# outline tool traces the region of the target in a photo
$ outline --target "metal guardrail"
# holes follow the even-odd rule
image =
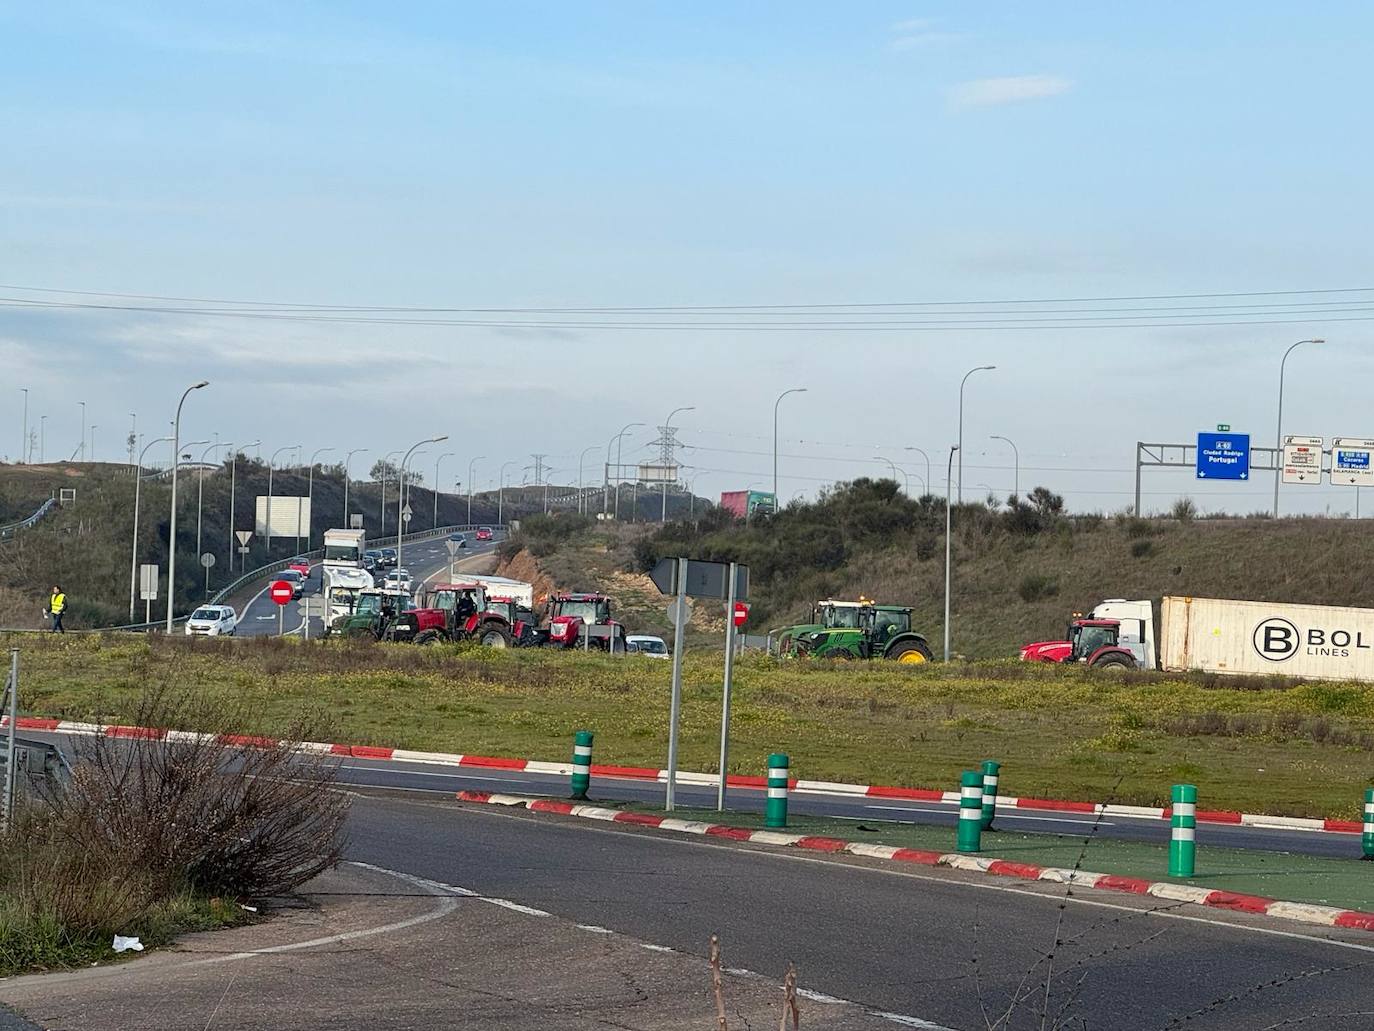
[[[315,549],[258,567],[241,576],[220,590],[204,605],[220,605],[242,588],[283,570],[296,558],[320,559],[324,549]],[[447,526],[405,534],[404,543],[420,541],[457,532],[471,532],[484,525],[495,530],[507,531],[506,524],[483,523]],[[165,618],[148,622],[91,628],[73,629],[68,633],[145,632],[166,626]],[[380,547],[395,546],[398,537],[394,534],[368,541],[369,550]],[[47,629],[0,627],[0,633],[49,633]],[[184,615],[173,619],[174,625],[184,623],[188,616]]]
[[[57,503],[56,499],[50,497],[31,515],[23,520],[0,527],[0,540],[12,539],[19,530],[30,528],[48,513]]]

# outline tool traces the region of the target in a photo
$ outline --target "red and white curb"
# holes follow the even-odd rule
[[[375,761],[392,761],[431,765],[478,768],[567,776],[573,771],[570,763],[334,743],[302,743],[301,750]],[[955,791],[797,779],[789,779],[789,790],[793,793],[835,795],[922,802],[958,806],[961,792]],[[1220,810],[1197,810],[1197,823],[1227,824],[1278,830],[1360,834],[1364,828],[1359,820],[1303,818]],[[1105,817],[1169,820],[1170,807],[1149,807],[998,795],[996,809],[1078,813]],[[43,718],[19,717],[18,728],[74,735],[199,740],[197,733],[124,726],[111,726]],[[669,773],[664,769],[592,764],[591,775],[666,783]],[[678,784],[717,786],[719,775],[680,770],[677,775]],[[732,775],[727,777],[727,786],[762,791],[767,789],[767,777]],[[262,744],[275,747],[279,742],[249,737],[229,737],[227,743],[245,745]],[[0,717],[0,728],[7,726],[8,717]]]
[[[1306,903],[1286,901],[1171,882],[1157,882],[1121,875],[1042,866],[979,855],[965,855],[850,841],[831,837],[751,829],[573,803],[567,801],[476,791],[459,791],[456,796],[459,801],[519,808],[612,823],[629,824],[667,831],[725,838],[732,840],[930,866],[940,866],[995,875],[1068,884],[1078,887],[1140,895],[1234,911],[1259,914],[1323,926],[1374,931],[1374,913]]]

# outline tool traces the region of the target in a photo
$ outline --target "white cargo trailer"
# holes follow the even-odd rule
[[[1165,596],[1162,603],[1160,646],[1162,668],[1172,671],[1198,670],[1222,673],[1276,675],[1318,679],[1374,681],[1374,609]]]
[[[510,598],[523,608],[532,609],[534,604],[533,587],[530,583],[510,578],[492,575],[472,575],[462,578],[469,582],[479,583],[484,586],[488,595],[492,597]]]

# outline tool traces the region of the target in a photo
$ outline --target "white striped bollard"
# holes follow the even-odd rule
[[[983,797],[983,776],[980,771],[966,770],[961,773],[961,793],[959,815],[956,839],[958,852],[979,853],[982,821]]]
[[[1374,861],[1374,788],[1368,788],[1365,793],[1364,802],[1362,844],[1362,859]]]
[[[1187,878],[1195,876],[1195,841],[1197,786],[1188,784],[1175,784],[1171,792],[1171,839],[1169,849],[1169,876]]]
[[[585,730],[576,731],[573,753],[571,781],[572,799],[587,799],[590,781],[593,733]]]
[[[789,759],[787,755],[776,753],[768,756],[767,795],[765,811],[765,825],[771,828],[784,828],[787,824],[789,769]]]
[[[982,765],[982,785],[983,793],[982,800],[981,829],[985,831],[992,829],[998,792],[1000,764],[992,760],[985,760]]]

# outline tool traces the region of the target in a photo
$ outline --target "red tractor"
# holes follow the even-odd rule
[[[1076,618],[1069,624],[1066,641],[1047,641],[1026,645],[1021,652],[1021,658],[1026,661],[1067,662],[1081,663],[1096,668],[1113,671],[1138,668],[1139,661],[1133,652],[1120,644],[1121,621],[1115,619]]]
[[[577,647],[590,648],[594,647],[603,651],[623,653],[625,649],[625,627],[612,619],[610,599],[605,595],[585,593],[570,593],[550,596],[548,604],[548,624],[545,642],[550,646],[568,649]]]
[[[455,641],[463,638],[465,625],[472,614],[483,610],[488,602],[482,585],[470,583],[436,584],[425,593],[422,605],[403,614],[397,621],[393,629],[393,639],[400,641],[408,641],[418,644],[428,644],[443,640]]]
[[[538,642],[539,636],[528,611],[520,607],[516,599],[505,597],[488,598],[485,608],[469,617],[464,629],[465,636],[487,646],[500,648],[530,646]]]

